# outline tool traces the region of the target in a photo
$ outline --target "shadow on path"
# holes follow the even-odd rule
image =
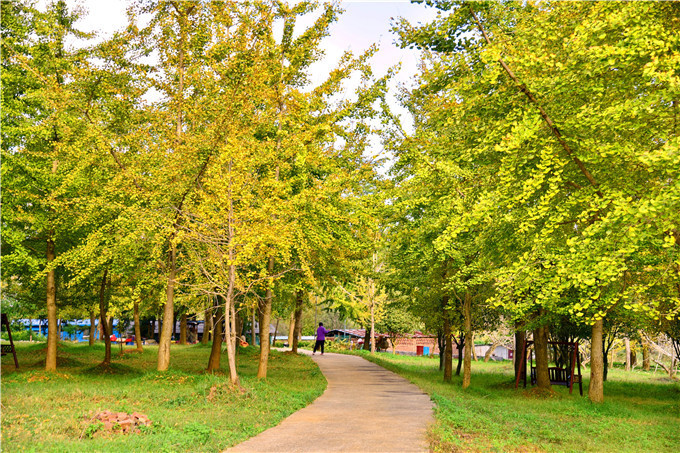
[[[433,420],[432,409],[433,405],[428,396],[413,384],[393,373],[360,357],[340,354],[327,353],[322,356],[316,354],[313,358],[328,381],[327,390],[310,405],[287,418],[278,425],[226,451],[229,452],[420,452],[428,450],[425,435],[428,424]],[[310,351],[300,351],[309,355]]]

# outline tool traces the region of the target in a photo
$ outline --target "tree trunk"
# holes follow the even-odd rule
[[[627,337],[624,338],[625,350],[625,371],[630,371],[631,369],[631,356],[630,339]]]
[[[278,333],[278,329],[280,320],[277,316],[276,320],[275,329],[272,338],[272,343],[275,347],[276,345],[276,340]]]
[[[545,389],[550,389],[551,385],[549,373],[548,340],[548,330],[546,326],[542,326],[534,329],[534,347],[536,358],[536,384],[538,388]]]
[[[187,316],[186,314],[182,314],[180,320],[180,337],[179,342],[182,346],[187,344]]]
[[[643,364],[643,370],[646,371],[650,371],[650,350],[648,342],[643,338],[642,342]]]
[[[438,331],[437,340],[439,351],[439,371],[443,371],[444,369],[444,360],[446,345],[445,336],[443,332],[442,331]]]
[[[465,389],[470,386],[471,376],[471,363],[474,347],[471,315],[471,296],[468,290],[465,293],[463,307],[464,322],[465,336],[465,340],[463,376],[462,388]]]
[[[54,269],[47,271],[46,282],[46,299],[48,327],[46,361],[45,370],[49,372],[56,371],[57,365],[58,329],[57,309],[56,302],[56,274]],[[48,267],[53,262],[56,256],[54,242],[52,238],[54,235],[54,231],[50,231],[48,236],[46,258]]]
[[[257,343],[256,334],[255,330],[256,320],[256,311],[258,311],[258,309],[257,308],[253,308],[251,323],[251,344],[256,347]],[[294,328],[294,323],[293,325],[293,330]]]
[[[458,357],[456,372],[456,376],[460,376],[462,368],[463,362],[465,345],[466,345],[465,339],[465,335],[463,331],[461,331],[457,341],[456,342],[457,347],[458,351]]]
[[[229,242],[228,257],[228,268],[229,270],[227,295],[225,303],[225,331],[227,334],[227,354],[230,377],[230,385],[235,386],[239,385],[239,379],[236,366],[236,339],[237,333],[234,294],[236,281],[236,269],[235,260],[234,237],[235,233],[234,228],[232,181],[231,174],[233,161],[230,159],[229,168],[229,180],[228,191],[229,203],[228,226],[228,238]]]
[[[171,241],[169,256],[169,266],[170,268],[167,280],[166,297],[166,301],[163,313],[162,329],[160,334],[158,350],[158,354],[157,371],[164,371],[168,369],[170,361],[170,349],[174,324],[174,290],[176,275],[176,246]]]
[[[215,296],[214,301],[214,308],[215,317],[212,323],[213,325],[212,346],[207,369],[210,372],[218,370],[220,367],[221,349],[223,338],[223,333],[222,329],[223,323],[223,306],[218,301],[218,296]]]
[[[134,326],[136,349],[139,352],[143,352],[142,339],[141,329],[141,325],[139,313],[139,300],[136,299],[134,302]]]
[[[600,319],[595,321],[592,328],[591,349],[590,372],[590,380],[588,396],[591,402],[600,403],[604,401],[603,386],[603,343],[602,339],[603,333],[603,320]]]
[[[365,330],[364,341],[362,346],[362,350],[370,350],[370,326],[366,326]]]
[[[227,355],[230,375],[229,379],[232,386],[238,386],[240,383],[236,365],[236,352],[237,332],[235,327],[236,325],[236,313],[233,295],[233,290],[235,286],[235,272],[233,276],[230,270],[230,280],[228,292],[228,296],[229,316],[232,321],[225,324],[229,331],[227,349]]]
[[[372,354],[375,354],[376,350],[375,337],[375,326],[374,301],[372,300],[370,304],[370,349]],[[371,280],[371,286],[375,285]]]
[[[203,335],[201,339],[201,344],[205,345],[208,344],[210,337],[209,333],[212,328],[212,312],[211,308],[209,304],[204,313],[204,326],[203,331],[204,329]]]
[[[609,348],[606,347],[606,335],[603,334],[602,348],[603,352],[603,381],[606,382],[608,377],[608,370],[611,365],[613,365],[613,351],[612,354],[612,359],[610,363],[608,352],[609,352]]]
[[[475,335],[473,330],[471,339],[472,349],[471,347],[472,355],[472,360],[474,361],[478,361],[478,358],[475,347],[475,341],[474,339]]]
[[[95,342],[96,328],[96,317],[94,309],[90,309],[89,311],[90,319],[90,324],[89,335],[88,344],[89,346],[93,346]]]
[[[298,351],[299,339],[302,326],[301,320],[303,307],[303,291],[299,289],[296,293],[296,302],[294,314],[294,334],[292,346],[292,352],[297,353]]]
[[[515,373],[515,381],[522,371],[522,357],[524,344],[526,340],[526,330],[520,330],[519,323],[516,324],[516,325],[515,338],[515,348],[513,356],[514,367]],[[524,357],[524,363],[526,363],[527,357]]]
[[[109,328],[109,324],[107,320],[108,302],[106,295],[106,289],[108,273],[108,269],[105,269],[100,286],[99,298],[100,320],[100,327],[104,337],[105,347],[105,358],[101,365],[110,365],[111,361],[111,331]]]
[[[490,347],[485,354],[484,359],[484,361],[485,363],[489,361],[492,355],[495,350],[500,344],[499,342],[494,342]]]
[[[444,357],[444,382],[450,382],[452,379],[452,367],[453,369],[452,360],[452,353],[453,345],[449,314],[447,308],[449,298],[446,294],[442,299],[444,340],[445,344]]]
[[[257,376],[257,378],[262,379],[266,378],[267,374],[268,360],[270,350],[269,339],[269,326],[271,318],[273,291],[270,286],[268,287],[265,294],[265,298],[260,303],[259,323],[260,337],[260,352]],[[274,256],[269,257],[267,270],[270,277],[274,272]]]
[[[289,326],[288,341],[288,345],[291,349],[292,351],[293,343],[293,338],[295,334],[295,313],[294,309],[292,313],[291,311]]]

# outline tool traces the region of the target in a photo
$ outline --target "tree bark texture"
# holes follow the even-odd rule
[[[213,324],[212,345],[211,352],[209,358],[207,370],[211,372],[220,369],[221,347],[223,339],[222,331],[223,321],[223,317],[224,315],[222,306],[218,301],[218,297],[215,295],[214,302],[214,312],[215,316],[212,323]]]
[[[166,292],[166,301],[163,312],[163,318],[162,327],[159,340],[157,370],[164,371],[168,369],[170,361],[170,347],[172,338],[173,328],[175,324],[174,319],[174,289],[176,277],[176,246],[171,242],[169,256],[169,265],[170,269],[168,274]]]
[[[472,323],[471,302],[472,298],[468,290],[466,291],[464,296],[463,309],[464,320],[465,338],[464,357],[463,376],[462,389],[469,387],[471,379],[471,363],[474,347],[472,327]]]
[[[551,385],[549,373],[548,340],[548,329],[545,325],[534,329],[534,347],[536,358],[536,384],[538,388],[545,389],[550,389]]]
[[[293,338],[295,335],[295,312],[294,309],[291,313],[289,322],[288,337],[288,345],[292,350],[293,344]]]
[[[590,380],[588,396],[590,400],[595,403],[600,403],[604,401],[603,384],[603,370],[604,366],[603,361],[603,320],[600,319],[595,321],[592,328],[591,347],[590,376]]]
[[[631,369],[631,354],[630,339],[627,337],[624,338],[625,350],[625,371],[630,371]]]
[[[209,303],[204,313],[204,328],[203,334],[201,340],[201,344],[205,345],[208,344],[209,339],[209,333],[212,328],[212,312],[210,300],[210,295],[209,298]]]
[[[89,346],[93,346],[95,342],[96,328],[96,317],[94,309],[90,309],[89,312],[90,321],[90,325],[88,343]]]
[[[645,371],[649,371],[650,369],[650,350],[648,342],[643,338],[642,343],[643,365],[643,370]]]
[[[136,349],[139,352],[143,352],[142,339],[141,329],[141,325],[139,313],[139,301],[137,298],[134,302],[134,326]]]
[[[111,330],[107,319],[108,303],[106,292],[108,273],[108,269],[105,269],[101,282],[99,294],[100,323],[100,327],[104,338],[105,346],[105,358],[101,365],[110,365],[111,361]]]
[[[495,349],[501,344],[497,342],[494,342],[487,351],[484,356],[484,359],[483,359],[485,363],[489,361]]]
[[[45,370],[49,372],[56,371],[57,365],[58,328],[56,297],[56,273],[54,269],[47,271],[46,282],[46,300],[48,325],[47,346]],[[55,245],[53,239],[54,231],[50,231],[47,241],[46,261],[48,266],[53,262],[56,256],[55,249]]]
[[[515,336],[515,348],[513,356],[514,367],[515,373],[515,381],[522,371],[522,357],[524,344],[526,340],[526,331],[519,327],[519,325],[516,325],[516,329]],[[526,357],[524,357],[524,363],[526,363]]]
[[[187,344],[187,316],[186,314],[182,314],[180,318],[180,337],[179,342],[182,346]]]
[[[445,382],[450,382],[452,378],[453,367],[452,363],[453,351],[453,342],[450,321],[450,317],[447,308],[449,299],[448,294],[442,297],[443,319],[443,327],[445,340],[444,363],[444,376],[443,378]]]
[[[265,294],[265,298],[260,302],[260,317],[259,321],[260,339],[260,352],[257,376],[257,378],[262,379],[266,378],[267,374],[268,360],[270,350],[269,339],[269,326],[271,318],[273,291],[270,286],[268,287]],[[274,271],[274,257],[270,255],[268,263],[268,275],[273,275]]]
[[[292,347],[292,351],[296,354],[298,351],[299,340],[302,327],[303,296],[304,295],[302,290],[298,290],[295,295],[296,299],[295,309],[294,314],[294,333]]]

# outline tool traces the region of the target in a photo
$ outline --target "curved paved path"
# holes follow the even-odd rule
[[[291,415],[279,424],[232,448],[226,452],[418,452],[428,451],[425,436],[427,426],[433,420],[431,400],[418,387],[393,373],[360,357],[340,354],[325,353],[322,357],[318,354],[313,357],[329,383],[326,391],[310,405]],[[300,352],[310,354],[307,350]]]

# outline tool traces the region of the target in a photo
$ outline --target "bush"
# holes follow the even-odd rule
[[[15,341],[29,341],[31,336],[29,330],[20,330],[16,331],[12,330],[12,339]],[[46,337],[39,333],[33,331],[32,337],[33,341],[46,341]],[[2,332],[0,337],[3,340],[9,341],[9,336],[7,332]]]
[[[340,351],[349,350],[350,348],[350,341],[348,340],[343,340],[340,339],[336,340],[327,342],[326,347],[329,351]]]

